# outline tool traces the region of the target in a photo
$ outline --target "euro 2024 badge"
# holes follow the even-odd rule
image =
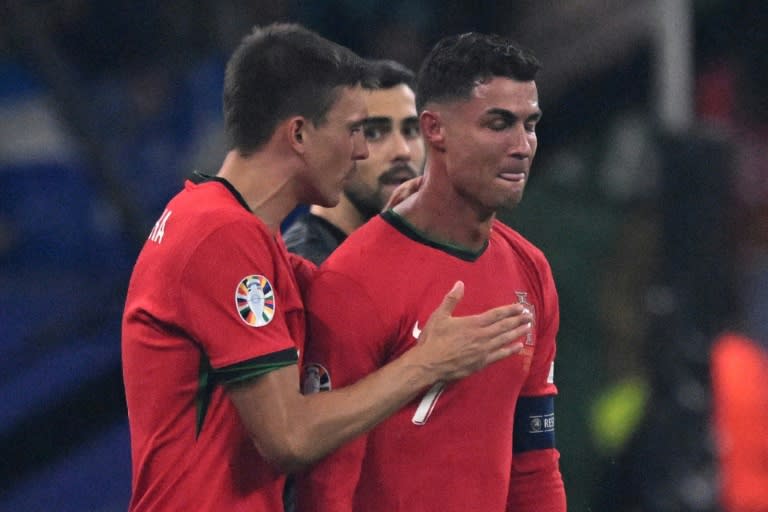
[[[237,310],[240,316],[245,323],[253,327],[258,327],[266,325],[271,321],[274,316],[276,305],[272,286],[268,279],[260,275],[250,275],[241,280],[236,289],[235,299]]]

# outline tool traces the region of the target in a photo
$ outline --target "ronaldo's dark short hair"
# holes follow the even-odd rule
[[[416,95],[417,107],[420,112],[426,104],[433,101],[446,101],[469,98],[474,87],[495,77],[505,77],[520,81],[533,81],[541,65],[537,58],[528,50],[509,39],[495,34],[484,34],[471,32],[447,37],[438,41],[423,61],[419,71]]]
[[[248,156],[269,140],[279,122],[293,115],[304,116],[317,126],[323,123],[329,110],[338,97],[341,87],[365,84],[368,80],[368,67],[364,60],[349,49],[337,44],[298,24],[276,23],[256,28],[243,39],[230,58],[226,67],[223,96],[224,121],[229,150],[236,149],[244,156]]]

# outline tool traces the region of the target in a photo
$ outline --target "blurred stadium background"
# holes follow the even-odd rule
[[[252,25],[279,20],[299,21],[367,57],[395,58],[415,68],[428,48],[442,35],[472,30],[509,34],[538,53],[545,66],[538,80],[545,117],[539,129],[540,151],[522,207],[503,218],[544,249],[551,261],[561,296],[562,318],[558,362],[558,440],[571,511],[717,511],[717,478],[709,419],[708,358],[710,344],[719,331],[747,324],[764,332],[768,292],[768,65],[768,3],[761,0],[665,0],[550,2],[474,2],[346,0],[303,2],[296,0],[7,0],[0,5],[0,452],[0,510],[117,511],[126,509],[130,482],[129,444],[120,370],[119,324],[127,280],[134,259],[163,205],[193,169],[215,172],[224,154],[220,102],[223,66],[228,53]]]

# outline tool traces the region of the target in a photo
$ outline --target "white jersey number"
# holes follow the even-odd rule
[[[437,402],[445,387],[445,382],[436,382],[424,396],[420,402],[412,418],[413,424],[421,426],[425,424],[428,420]]]

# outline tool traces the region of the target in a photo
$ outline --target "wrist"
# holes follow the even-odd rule
[[[399,358],[400,363],[402,366],[402,375],[403,381],[407,382],[413,388],[420,390],[425,388],[444,378],[444,377],[437,367],[424,355],[423,345],[419,344],[406,352]]]

